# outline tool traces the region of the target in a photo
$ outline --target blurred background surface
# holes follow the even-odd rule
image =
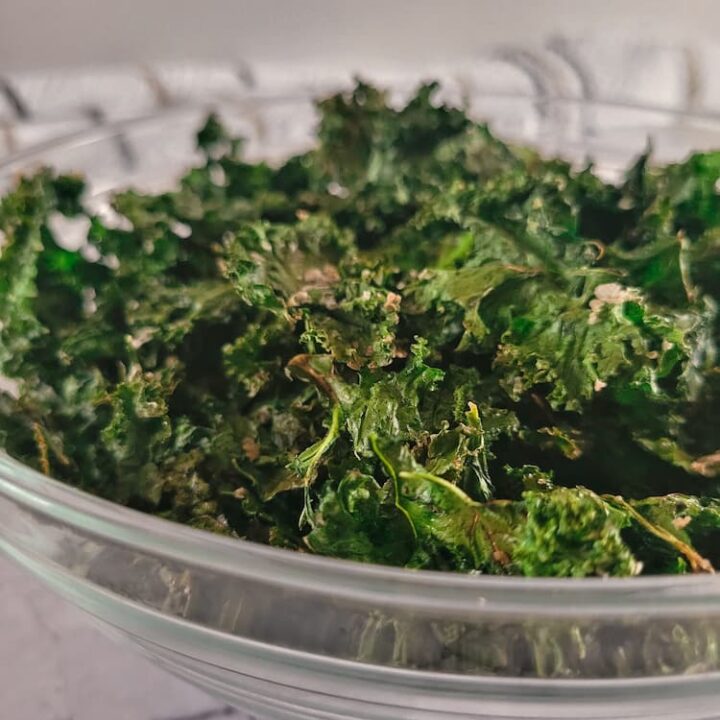
[[[578,0],[406,0],[254,0],[159,0],[112,2],[101,0],[3,0],[0,9],[0,67],[8,69],[164,59],[246,59],[289,62],[313,60],[352,65],[387,62],[429,63],[473,55],[490,44],[506,42],[528,44],[553,34],[576,34],[599,39],[621,34],[631,39],[694,43],[714,41],[720,18],[720,5],[713,0],[690,0],[679,4],[676,0],[607,0],[595,3]]]

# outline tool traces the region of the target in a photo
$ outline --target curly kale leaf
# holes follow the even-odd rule
[[[491,446],[502,436],[510,437],[519,431],[518,419],[511,411],[485,406],[478,407],[474,402],[470,401],[462,422],[454,426],[448,425],[430,437],[427,447],[426,468],[430,473],[448,480],[465,491],[474,499],[487,500],[493,496],[494,488],[488,462],[495,457]]]
[[[340,279],[336,263],[351,246],[350,236],[325,217],[310,217],[294,225],[276,225],[260,223],[245,226],[227,240],[226,274],[245,304],[274,313],[287,313],[289,309],[305,302],[330,302],[333,287]]]
[[[500,336],[500,345],[494,364],[501,374],[500,383],[514,400],[538,385],[551,386],[547,398],[553,408],[578,411],[598,393],[607,392],[622,400],[631,394],[660,399],[683,392],[682,378],[701,350],[696,330],[703,322],[702,314],[693,308],[676,314],[652,308],[637,290],[617,283],[603,283],[595,286],[592,297],[569,297],[540,284],[534,287],[527,282],[525,299],[519,294],[500,310],[507,317],[507,328]]]
[[[622,531],[629,523],[629,518],[591,491],[583,488],[556,488],[551,490],[528,490],[523,497],[527,515],[519,536],[514,558],[522,574],[534,576],[582,577],[587,576],[626,576],[639,574],[642,567],[623,538]]]
[[[399,471],[401,505],[409,517],[418,534],[418,548],[408,564],[413,567],[433,567],[440,568],[455,567],[466,571],[475,570],[499,574],[509,573],[514,543],[512,517],[507,511],[513,508],[474,502],[454,484],[423,470]]]
[[[130,371],[126,379],[120,382],[107,399],[112,409],[111,419],[100,436],[117,463],[119,478],[118,496],[126,501],[132,498],[141,498],[157,504],[162,490],[159,468],[165,458],[173,432],[167,401],[175,381],[171,375],[143,373],[140,367],[134,366]]]
[[[333,297],[327,297],[320,303],[315,303],[311,300],[298,303],[305,330],[300,339],[311,352],[321,349],[331,354],[335,361],[357,370],[363,367],[376,368],[390,364],[403,350],[396,345],[396,336],[399,314],[400,296],[361,279],[349,279],[340,283]]]
[[[76,265],[84,263],[77,253],[66,252],[49,240],[48,222],[51,214],[61,211],[74,212],[84,184],[69,177],[56,178],[48,171],[42,171],[32,177],[21,178],[13,191],[0,200],[0,374],[20,375],[38,340],[49,331],[40,318],[40,305],[44,299],[39,297],[38,282],[43,267],[72,278]]]
[[[328,487],[321,500],[312,531],[305,538],[305,543],[312,551],[342,558],[393,565],[405,565],[411,558],[415,545],[414,532],[405,515],[392,501],[392,492],[385,486],[380,486],[374,478],[354,470],[341,479],[336,488]]]
[[[424,363],[430,353],[426,339],[417,339],[411,349],[410,357],[404,368],[396,373],[379,371],[362,373],[357,384],[337,385],[337,395],[345,415],[347,428],[352,439],[355,453],[360,456],[371,454],[371,438],[375,436],[400,440],[417,439],[423,430],[423,420],[421,416],[420,405],[426,394],[432,393],[444,376],[444,371]]]

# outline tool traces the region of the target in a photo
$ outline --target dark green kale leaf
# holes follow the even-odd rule
[[[306,545],[314,552],[354,560],[395,565],[406,565],[413,554],[415,543],[413,528],[406,516],[391,500],[391,493],[387,487],[378,485],[374,478],[356,471],[351,471],[338,483],[337,488],[328,487],[320,503],[314,527],[305,539]]]
[[[400,372],[363,372],[356,384],[335,384],[336,393],[346,419],[346,426],[352,440],[355,453],[360,456],[372,453],[371,440],[374,436],[405,441],[419,438],[424,430],[420,409],[421,402],[426,394],[433,392],[444,376],[443,370],[425,364],[430,351],[426,340],[418,338],[412,346],[409,359]]]
[[[412,567],[425,567],[446,569],[455,568],[466,571],[476,570],[496,574],[509,573],[514,545],[513,530],[513,507],[500,504],[484,504],[473,501],[454,484],[423,470],[399,471],[401,503],[418,535],[418,548],[408,564]]]

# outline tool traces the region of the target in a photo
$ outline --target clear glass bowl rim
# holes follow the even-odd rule
[[[323,587],[328,595],[339,595],[355,599],[460,612],[493,608],[507,612],[530,612],[550,615],[641,612],[645,614],[716,613],[720,599],[720,575],[644,576],[632,578],[537,578],[468,575],[439,571],[421,571],[355,562],[291,551],[209,533],[120,506],[44,476],[0,451],[0,494],[53,521],[173,560],[233,575],[245,575],[286,587]],[[0,163],[0,179],[41,165],[44,154],[111,140],[120,134],[140,130],[144,125],[166,121],[175,114],[231,105],[239,110],[254,103],[269,103],[308,98],[311,92],[296,95],[250,94],[243,97],[204,103],[179,104],[142,116],[72,133],[7,155]],[[614,108],[667,115],[675,120],[716,124],[720,144],[720,113],[688,111],[657,106],[561,97],[537,97],[492,93],[488,98],[513,99],[551,106]]]

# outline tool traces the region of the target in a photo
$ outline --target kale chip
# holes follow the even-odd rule
[[[720,152],[697,154],[678,164],[657,168],[646,153],[617,184],[605,183],[593,171],[503,143],[462,110],[436,102],[437,84],[423,85],[404,107],[394,108],[383,91],[359,81],[351,91],[320,100],[317,147],[276,167],[244,160],[241,146],[213,115],[197,135],[204,162],[187,173],[172,192],[148,196],[129,189],[112,197],[112,214],[85,210],[83,179],[46,170],[22,178],[0,202],[0,376],[0,447],[50,476],[133,508],[239,538],[343,558],[416,568],[537,576],[629,576],[644,573],[711,572],[720,561],[720,368],[717,363],[720,287]],[[85,244],[76,252],[62,246],[62,223],[87,227]]]

